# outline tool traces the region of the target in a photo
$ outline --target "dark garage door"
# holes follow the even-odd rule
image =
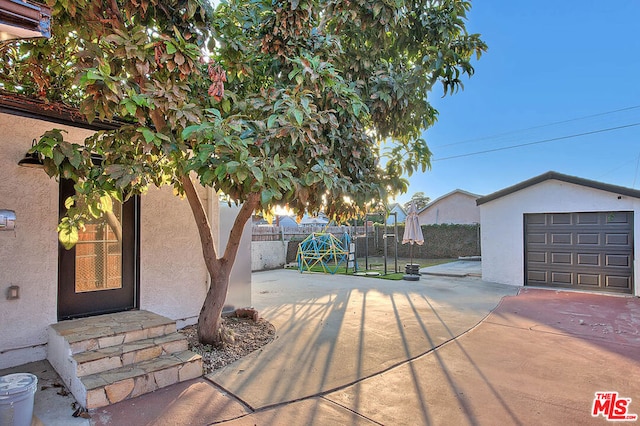
[[[525,285],[561,287],[589,290],[632,293],[633,281],[633,212],[583,212],[581,213],[558,213],[526,214],[524,218],[525,224]]]

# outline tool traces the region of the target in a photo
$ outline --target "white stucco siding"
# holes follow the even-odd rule
[[[177,320],[178,328],[196,323],[209,286],[209,276],[205,265],[199,236],[191,210],[186,199],[180,199],[174,196],[170,188],[153,188],[141,199],[141,247],[140,308]],[[225,305],[233,309],[251,306],[251,223],[246,223],[236,259],[230,275],[229,288]],[[198,187],[201,198],[209,212],[211,225],[219,256],[223,255],[231,227],[239,210],[236,206],[230,207],[218,201],[217,195],[212,196],[210,190]]]
[[[140,263],[140,309],[149,310],[179,321],[178,326],[195,323],[208,288],[208,274],[204,263],[199,236],[192,213],[187,201],[174,196],[171,188],[165,187],[161,189],[153,187],[141,198]],[[200,193],[206,202],[204,189]]]
[[[58,246],[56,228],[58,221],[58,183],[49,177],[40,169],[18,167],[18,162],[30,148],[33,140],[54,127],[67,130],[66,138],[70,141],[80,142],[91,133],[85,130],[56,125],[27,118],[0,113],[0,208],[16,211],[16,231],[0,231],[0,368],[8,367],[46,358],[47,326],[57,321],[57,272]],[[20,287],[20,298],[16,300],[6,300],[6,289],[13,284]]]
[[[250,220],[245,223],[239,245],[237,255],[229,277],[229,286],[224,307],[224,311],[228,312],[240,308],[250,307],[252,303],[251,292],[251,258],[252,228]],[[230,236],[230,231],[240,210],[240,206],[233,205],[229,206],[226,202],[221,202],[216,205],[219,210],[218,238],[217,239],[218,244],[217,249],[220,254],[224,253]],[[212,200],[211,204],[213,207],[218,200]]]
[[[640,200],[635,198],[571,183],[555,180],[548,180],[480,205],[481,220],[482,268],[482,280],[520,286],[524,285],[524,215],[530,213],[556,213],[610,211],[634,211],[634,237],[636,242],[640,236],[640,218],[637,213],[640,209]],[[634,244],[634,259],[638,258],[639,244]],[[634,277],[638,277],[638,262],[634,261]],[[636,295],[640,294],[638,285],[634,285]]]
[[[0,231],[0,369],[47,358],[47,328],[57,321],[58,262],[58,242],[56,229],[58,221],[59,184],[40,169],[19,167],[17,163],[31,146],[32,140],[52,128],[66,129],[65,140],[81,143],[92,131],[1,113],[0,114],[0,209],[14,210],[17,218],[15,231]],[[201,308],[208,286],[208,275],[204,264],[199,237],[188,202],[174,197],[170,188],[152,188],[141,198],[140,271],[140,308],[149,310],[176,320],[179,327],[195,322]],[[234,281],[243,280],[239,296],[233,296],[244,306],[250,304],[250,226],[248,226],[234,270]],[[219,202],[217,196],[209,197],[210,191],[200,188],[200,195],[206,203],[216,241],[219,241]],[[13,285],[20,286],[20,299],[6,300],[6,288]]]
[[[419,213],[419,221],[421,225],[442,224],[475,224],[480,223],[480,212],[479,208],[476,204],[476,198],[463,193],[456,192],[430,205]]]

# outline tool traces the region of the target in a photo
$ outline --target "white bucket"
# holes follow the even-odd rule
[[[37,376],[26,373],[16,373],[7,375],[0,377],[0,426],[30,426],[32,422],[34,400],[34,396],[37,388]]]

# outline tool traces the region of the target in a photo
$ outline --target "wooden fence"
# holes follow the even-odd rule
[[[253,228],[253,241],[288,241],[287,263],[296,258],[297,244],[313,232],[329,232],[340,238],[345,232],[349,233],[352,242],[356,242],[358,257],[366,253],[372,256],[383,256],[385,249],[390,256],[397,251],[399,257],[410,257],[430,259],[441,258],[454,258],[462,256],[477,256],[481,254],[479,225],[425,225],[421,227],[425,240],[423,245],[416,245],[402,244],[402,238],[404,231],[404,225],[399,225],[395,231],[393,226],[386,227],[379,225],[367,227],[367,238],[365,238],[365,226],[308,227],[286,228],[274,226],[258,226]]]
[[[356,227],[352,226],[307,226],[293,227],[271,226],[260,225],[252,227],[252,241],[301,241],[312,233],[317,233],[324,232],[331,233],[337,236],[347,233],[352,236],[364,234],[365,230],[365,226],[360,226]],[[374,227],[369,227],[368,231],[370,235],[374,234]]]

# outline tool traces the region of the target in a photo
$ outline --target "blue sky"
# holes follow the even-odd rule
[[[443,98],[440,86],[428,96],[440,113],[438,122],[424,134],[433,153],[432,170],[411,176],[409,191],[395,200],[403,203],[419,190],[434,199],[458,188],[481,195],[488,194],[551,170],[607,183],[640,189],[640,37],[638,33],[640,14],[640,1],[545,0],[527,1],[501,0],[475,0],[468,18],[467,30],[481,34],[490,49],[474,64],[476,72],[472,78],[464,81],[465,90]],[[635,124],[624,129],[605,130]],[[516,149],[507,147],[530,144]],[[475,154],[489,149],[498,151]],[[587,133],[591,135],[569,137]],[[565,138],[547,142],[543,140]]]

